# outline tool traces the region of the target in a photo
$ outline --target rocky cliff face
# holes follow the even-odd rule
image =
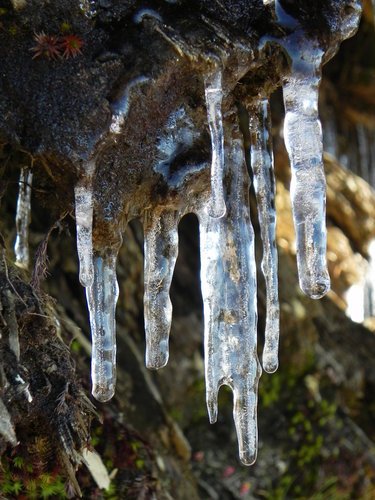
[[[341,42],[355,32],[359,14],[358,2],[276,2],[248,1],[192,2],[84,1],[39,2],[29,0],[0,3],[0,135],[2,172],[2,292],[0,444],[3,452],[1,490],[4,497],[70,496],[128,498],[304,498],[334,495],[368,497],[374,492],[373,418],[374,377],[371,369],[375,346],[370,317],[364,326],[346,318],[345,291],[367,273],[368,246],[375,234],[371,139],[374,128],[374,34],[370,6],[366,2],[360,31],[326,67],[321,99],[328,204],[327,261],[333,290],[319,303],[308,298],[299,290],[295,257],[297,251],[301,285],[313,297],[328,289],[325,272],[324,185],[316,102],[321,66],[333,57]],[[235,390],[235,417],[242,461],[251,462],[256,452],[256,388],[259,371],[256,350],[257,301],[259,341],[273,361],[264,370],[272,372],[277,364],[277,319],[280,314],[280,367],[277,374],[261,376],[259,392],[259,452],[257,464],[248,470],[237,463],[230,393],[221,390],[219,423],[209,429],[205,411],[202,306],[199,290],[199,260],[208,274],[202,274],[206,321],[206,375],[210,418],[215,421],[217,388],[223,382]],[[117,298],[117,390],[111,403],[95,404],[102,423],[91,426],[92,445],[98,452],[84,450],[95,411],[85,394],[90,393],[88,323],[78,272],[86,290],[93,338],[92,380],[95,398],[104,401],[113,395],[115,379],[115,310]],[[27,267],[25,246],[30,239],[30,271],[16,271],[12,264],[18,174],[22,171],[20,190],[32,181],[30,234],[27,189],[17,209],[18,266]],[[146,364],[159,369],[168,359],[167,343],[171,319],[169,292],[180,237],[180,251],[171,291],[174,310],[169,365],[153,375],[143,367],[143,332],[146,328]],[[279,250],[279,284],[277,288],[273,247],[274,205],[277,213],[277,242]],[[251,219],[255,230],[255,255],[248,209],[248,180],[245,163],[254,177],[255,190],[250,190]],[[272,193],[272,153],[268,136],[273,131],[276,163],[276,197]],[[296,188],[290,200],[290,168],[281,135],[285,135]],[[307,228],[295,245],[291,204],[296,222]],[[284,112],[277,88],[283,85],[287,127],[280,131]],[[264,114],[271,93],[272,129]],[[199,215],[202,254],[200,258],[197,220],[186,212]],[[309,168],[303,182],[299,181],[300,163]],[[77,234],[79,270],[74,251],[74,230]],[[262,253],[267,287],[259,273]],[[111,481],[110,492],[99,491]],[[304,244],[311,233],[313,245]],[[143,276],[145,315],[143,326]],[[143,222],[145,238],[137,220]]]

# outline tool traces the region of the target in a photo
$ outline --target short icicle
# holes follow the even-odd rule
[[[305,294],[312,298],[317,299],[325,295],[331,287],[326,264],[326,227],[325,222],[326,186],[323,161],[323,149],[321,124],[318,115],[318,95],[321,73],[322,52],[317,48],[313,46],[301,52],[298,58],[293,59],[291,74],[283,85],[283,92],[286,115],[284,125],[285,144],[289,155],[292,173],[291,190],[292,208],[296,233],[297,249],[297,261],[300,285]]]
[[[178,224],[180,216],[179,212],[167,209],[160,212],[146,211],[144,215],[144,256],[145,260],[144,279],[144,310],[146,341],[146,367],[153,369],[159,369],[167,364],[169,355],[168,344],[172,318],[172,305],[169,294],[173,274],[178,252]]]
[[[94,278],[93,261],[92,229],[93,221],[93,189],[92,185],[95,168],[95,163],[93,159],[84,164],[82,175],[75,187],[74,191],[75,195],[75,211],[77,239],[77,248],[79,263],[79,279],[82,286],[87,287],[91,286]]]
[[[116,271],[117,251],[111,249],[106,251],[105,255],[95,255],[93,261],[93,269],[94,273],[92,286],[86,288],[86,295],[90,319],[92,342],[92,359],[91,364],[92,386],[92,394],[99,401],[104,402],[110,400],[114,394],[115,390],[116,376],[116,323],[115,319],[116,307],[119,291],[116,276]]]
[[[14,248],[16,259],[15,263],[19,268],[27,269],[29,265],[29,227],[31,216],[31,200],[32,182],[33,174],[31,169],[27,167],[21,168],[19,183],[19,191],[17,203],[16,218],[16,230],[17,234]]]
[[[211,199],[209,207],[209,215],[215,218],[219,218],[224,216],[226,210],[224,196],[223,185],[224,163],[224,138],[222,116],[222,100],[223,96],[222,85],[222,71],[218,69],[205,78],[205,92],[207,111],[208,122],[210,131],[212,151],[211,176]]]
[[[279,321],[278,278],[278,262],[275,232],[276,228],[275,193],[274,162],[273,157],[270,113],[268,99],[263,98],[257,101],[250,109],[251,161],[254,185],[257,201],[258,213],[263,249],[262,270],[266,285],[266,316],[265,339],[262,362],[264,370],[269,373],[275,372],[278,367]]]
[[[240,139],[234,138],[226,156],[228,170],[227,215],[219,220],[209,217],[207,206],[199,211],[201,264],[201,283],[204,306],[206,392],[209,415],[212,424],[217,418],[217,398],[220,385],[229,385],[234,393],[234,419],[238,437],[240,458],[246,466],[255,462],[257,451],[257,389],[261,370],[257,355],[257,330],[256,275],[254,248],[254,235],[251,223],[248,199],[249,181],[244,160],[243,145]]]

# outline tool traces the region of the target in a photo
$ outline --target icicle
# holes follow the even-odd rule
[[[115,315],[118,296],[118,286],[116,276],[116,267],[117,251],[112,251],[103,256],[96,255],[93,261],[94,277],[92,286],[86,288],[86,295],[90,318],[92,341],[92,360],[91,371],[93,388],[92,393],[97,400],[103,402],[108,401],[114,395],[116,378],[116,328]]]
[[[17,440],[14,428],[11,422],[11,418],[7,409],[3,401],[0,396],[0,435],[2,435],[4,439],[14,446],[18,445],[17,444]]]
[[[200,230],[201,274],[201,282],[204,305],[206,381],[207,405],[211,424],[217,420],[217,397],[220,386],[224,384],[230,386],[234,393],[234,417],[239,443],[240,457],[244,464],[250,465],[255,461],[257,450],[257,387],[261,371],[257,356],[257,318],[256,295],[256,275],[254,251],[254,233],[251,225],[248,198],[249,183],[244,160],[242,141],[234,139],[227,156],[228,172],[227,215],[219,220],[209,217],[207,208],[199,212]]]
[[[92,286],[94,273],[93,268],[92,232],[93,216],[93,189],[92,185],[95,166],[94,159],[85,164],[83,170],[84,174],[80,179],[74,189],[75,197],[75,211],[77,239],[77,249],[79,261],[79,279],[83,287]]]
[[[219,69],[205,79],[205,91],[207,110],[208,121],[210,130],[212,150],[211,179],[211,202],[209,208],[209,215],[216,218],[220,218],[224,215],[226,210],[224,197],[223,184],[224,162],[224,139],[221,107],[223,95],[222,88],[222,71]]]
[[[301,289],[309,296],[316,299],[321,297],[327,293],[330,287],[330,283],[326,265],[325,188],[326,189],[323,160],[322,130],[318,115],[318,91],[320,80],[322,53],[319,49],[312,46],[300,53],[298,57],[292,60],[292,73],[283,85],[284,104],[286,113],[284,125],[284,134],[286,147],[289,155],[292,173],[291,190],[292,205],[297,244],[297,262]]]
[[[276,223],[275,200],[275,184],[272,145],[271,126],[269,104],[267,99],[261,99],[254,105],[250,119],[251,137],[251,163],[254,179],[254,185],[257,201],[259,222],[263,246],[262,270],[266,284],[266,317],[265,340],[262,363],[264,370],[269,373],[276,372],[278,365],[279,319],[278,285],[277,266],[277,254],[275,230]]]
[[[19,191],[17,203],[16,220],[16,228],[17,234],[14,248],[16,259],[15,263],[18,267],[27,269],[29,265],[29,227],[31,216],[31,194],[33,173],[29,168],[23,167],[20,172],[19,187]]]
[[[144,280],[145,278],[144,310],[146,341],[146,367],[154,369],[158,369],[166,365],[169,357],[168,348],[168,341],[172,318],[172,307],[169,292],[178,251],[178,223],[180,216],[178,212],[166,209],[160,215],[150,211],[146,211],[144,217],[144,230],[145,236],[144,245],[145,265]]]

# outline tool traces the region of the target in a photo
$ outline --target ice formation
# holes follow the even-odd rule
[[[211,179],[211,202],[209,208],[209,213],[212,217],[219,218],[223,216],[226,210],[224,198],[223,187],[224,159],[224,137],[222,115],[221,107],[223,95],[222,86],[222,71],[218,68],[213,74],[206,77],[205,82],[205,91],[208,121],[210,130],[212,150]]]
[[[113,397],[115,391],[116,373],[116,325],[115,318],[116,306],[118,298],[118,287],[116,275],[116,268],[117,252],[112,251],[104,256],[95,255],[93,262],[93,281],[92,285],[86,288],[86,295],[90,318],[92,341],[92,361],[91,372],[93,389],[92,387],[92,393],[96,399],[103,402],[107,401]]]
[[[18,445],[17,444],[17,440],[14,428],[11,422],[11,418],[7,409],[1,397],[0,398],[0,434],[3,438],[14,446]]]
[[[326,262],[325,193],[325,180],[323,160],[323,148],[322,129],[318,114],[318,101],[322,62],[324,53],[317,41],[308,39],[296,20],[285,12],[279,1],[276,1],[276,15],[281,26],[294,30],[292,34],[284,38],[281,42],[291,61],[291,73],[283,81],[283,93],[285,110],[284,131],[284,139],[290,160],[292,177],[291,184],[291,197],[294,222],[296,233],[297,259],[300,287],[309,297],[317,299],[326,294],[330,287],[330,282]]]
[[[144,275],[145,279],[144,288],[144,312],[146,343],[146,367],[153,369],[157,369],[166,365],[168,361],[168,342],[172,319],[172,307],[169,292],[178,251],[178,223],[181,215],[176,211],[166,209],[159,213],[146,211],[144,215],[144,243],[145,265]]]
[[[93,189],[92,185],[95,168],[95,162],[92,160],[84,164],[83,171],[74,191],[75,197],[75,211],[77,239],[77,249],[79,261],[79,278],[82,286],[87,287],[92,285],[94,277],[93,260],[92,233],[93,219]]]
[[[81,0],[79,4],[80,6],[81,11],[83,12],[86,17],[90,19],[96,16],[97,12],[96,7],[96,0]]]
[[[318,116],[318,89],[320,78],[321,52],[317,49],[313,54],[307,53],[304,60],[296,62],[295,72],[284,82],[283,91],[286,115],[284,125],[285,144],[290,158],[292,175],[291,188],[291,197],[297,244],[297,260],[301,289],[312,298],[321,298],[329,289],[330,285],[326,262],[325,196],[325,179],[323,161],[323,151],[321,126]],[[305,61],[311,55],[311,61]]]
[[[234,395],[234,407],[233,412],[239,443],[240,458],[244,464],[250,465],[255,461],[257,450],[257,388],[261,371],[257,355],[257,335],[256,272],[254,252],[254,234],[250,219],[250,213],[248,201],[249,181],[245,166],[242,140],[234,139],[228,147],[226,158],[229,181],[227,185],[227,215],[220,219],[212,218],[209,214],[209,206],[204,207],[199,213],[201,265],[201,283],[204,306],[204,317],[206,396],[210,422],[216,422],[218,410],[217,405],[218,390],[224,383],[232,388]]]
[[[130,81],[126,86],[122,94],[118,98],[112,106],[113,114],[111,126],[110,131],[115,134],[119,134],[123,125],[129,110],[129,102],[131,98],[132,94],[138,86],[148,82],[150,79],[147,77],[142,75]]]
[[[14,248],[16,259],[15,264],[22,268],[27,269],[29,265],[29,227],[31,216],[31,197],[33,173],[30,168],[24,167],[20,171],[19,187],[19,191],[17,203],[16,220],[16,231],[17,233]]]
[[[262,271],[264,275],[266,284],[266,313],[265,342],[262,362],[264,370],[269,373],[276,372],[278,365],[279,319],[278,285],[277,264],[276,231],[275,188],[270,112],[268,99],[258,99],[254,106],[250,109],[251,121],[251,163],[253,174],[253,181],[257,199],[258,213],[263,249]]]
[[[118,226],[131,217],[139,216],[143,219],[145,263],[144,270],[144,308],[146,339],[146,365],[157,370],[168,362],[168,341],[172,318],[172,307],[169,293],[178,250],[178,222],[186,212],[195,212],[199,218],[201,255],[201,284],[204,306],[204,328],[206,395],[210,422],[216,422],[218,412],[218,392],[221,385],[228,385],[234,392],[234,419],[238,437],[241,461],[246,464],[254,463],[257,451],[257,389],[261,370],[257,355],[257,292],[253,229],[251,224],[248,198],[250,182],[246,168],[243,138],[239,134],[233,119],[233,110],[224,116],[222,109],[225,62],[217,59],[213,70],[211,56],[206,56],[207,67],[204,73],[204,90],[211,149],[210,189],[195,193],[188,179],[205,174],[206,163],[190,165],[188,170],[176,168],[175,159],[187,153],[198,137],[192,117],[181,103],[164,121],[155,143],[155,160],[150,177],[155,176],[168,192],[164,200],[160,189],[147,193],[142,210],[132,212],[127,205],[138,204],[137,194],[121,206],[127,213],[121,213]],[[264,0],[264,4],[274,11],[274,18],[281,28],[279,38],[268,38],[286,53],[291,69],[282,79],[285,110],[284,136],[292,171],[291,196],[297,243],[297,258],[300,286],[311,298],[319,298],[329,291],[330,284],[326,266],[325,181],[322,157],[322,132],[318,114],[318,94],[324,50],[317,40],[309,38],[297,20],[284,11],[280,2]],[[81,283],[85,286],[92,334],[92,372],[93,394],[100,401],[108,401],[115,392],[116,367],[115,316],[118,291],[116,276],[116,260],[118,248],[101,246],[93,248],[93,178],[95,174],[95,159],[83,163],[75,190],[77,239]],[[279,316],[275,230],[275,186],[268,100],[263,95],[250,99],[250,153],[263,247],[262,269],[265,277],[267,296],[267,310],[263,366],[271,374],[278,366]],[[129,81],[123,93],[112,106],[112,121],[109,127],[109,139],[119,145],[124,138],[133,95],[138,85],[151,83],[148,77],[141,76]],[[152,17],[160,34],[166,29],[158,13],[150,9],[142,9],[133,18],[134,23],[141,23],[145,17]],[[358,20],[353,16],[342,29],[342,38],[349,36]],[[177,47],[180,58],[185,54]]]

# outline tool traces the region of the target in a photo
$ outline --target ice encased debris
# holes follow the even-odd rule
[[[75,210],[77,241],[77,249],[79,261],[79,278],[82,286],[86,287],[91,286],[94,278],[93,261],[92,231],[93,223],[93,177],[95,169],[95,162],[92,160],[84,163],[81,176],[75,187],[74,193],[75,195]]]
[[[203,73],[205,101],[212,156],[209,180],[204,190],[195,191],[191,179],[201,176],[207,183],[206,171],[209,167],[206,160],[187,161],[189,151],[200,139],[200,153],[206,149],[192,117],[191,103],[178,103],[168,118],[164,118],[154,144],[152,172],[143,174],[148,180],[154,176],[157,181],[146,194],[137,189],[120,205],[117,226],[124,227],[131,218],[142,217],[145,237],[144,301],[146,340],[146,365],[157,370],[168,362],[168,341],[172,318],[172,306],[169,293],[178,250],[178,224],[181,217],[191,211],[199,217],[201,256],[201,283],[204,306],[204,338],[207,405],[211,423],[216,421],[218,392],[221,385],[228,385],[234,392],[234,419],[238,437],[241,461],[246,464],[254,463],[257,451],[257,389],[261,370],[257,355],[257,293],[254,236],[248,203],[249,179],[244,159],[244,144],[236,128],[233,109],[223,113],[223,95],[228,95],[223,86],[226,59],[213,61],[211,53],[203,58],[208,63]],[[325,182],[322,155],[322,132],[318,114],[318,91],[325,48],[308,36],[297,20],[285,12],[280,1],[263,1],[281,28],[272,41],[285,51],[291,70],[282,76],[285,113],[284,136],[292,171],[291,196],[297,240],[297,259],[301,289],[311,297],[319,298],[329,290],[329,279],[326,267]],[[118,291],[116,276],[117,249],[112,243],[93,245],[94,201],[99,200],[94,191],[95,161],[84,163],[75,191],[76,203],[77,243],[80,266],[80,279],[86,290],[92,336],[92,370],[93,394],[99,401],[108,401],[115,392],[116,367],[115,316]],[[274,175],[268,102],[265,96],[253,96],[250,100],[250,153],[263,247],[263,269],[267,293],[265,342],[263,356],[263,368],[272,374],[278,367],[279,314],[275,234]],[[112,115],[108,136],[117,145],[132,142],[125,136],[134,95],[141,101],[140,88],[153,83],[149,77],[139,76],[129,81],[111,107]],[[181,58],[188,45],[153,9],[140,9],[132,18],[139,28],[146,23],[172,44]],[[341,39],[351,35],[359,19],[353,15],[343,22]],[[128,182],[139,182],[144,177],[130,173]],[[248,50],[237,61],[244,71]],[[197,61],[197,56],[201,41],[190,59]],[[116,185],[116,190],[128,192],[127,186]],[[182,156],[189,165],[178,165]],[[84,2],[86,16],[91,2]],[[166,115],[166,109],[161,109],[157,116]],[[228,47],[230,40],[221,34]],[[244,47],[242,39],[237,47]],[[101,189],[109,189],[105,182]],[[140,198],[144,208],[139,209]]]
[[[234,407],[233,412],[239,444],[240,457],[243,463],[249,465],[255,461],[257,452],[257,388],[261,371],[257,355],[257,332],[256,271],[254,252],[254,233],[251,223],[248,199],[249,181],[245,163],[242,141],[234,139],[228,147],[226,156],[227,172],[226,196],[227,214],[220,219],[209,217],[209,204],[199,211],[201,267],[201,284],[204,307],[205,364],[207,405],[211,424],[216,422],[218,410],[217,404],[218,392],[221,385],[228,385],[234,392]]]

